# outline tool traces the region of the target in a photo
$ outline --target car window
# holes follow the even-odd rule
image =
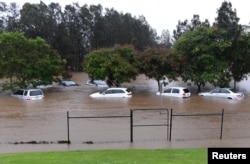
[[[103,93],[108,94],[112,94],[113,93],[112,90],[107,90]]]
[[[190,91],[189,90],[185,88],[184,90],[183,88],[184,93],[189,93]]]
[[[218,88],[213,90],[212,89],[211,93],[220,93],[220,89]]]
[[[221,89],[221,93],[231,93],[229,91],[225,89]]]
[[[38,90],[34,90],[36,91],[30,91],[30,96],[33,96],[42,95],[42,92]]]
[[[24,92],[24,96],[27,96],[28,91],[26,89]]]
[[[164,90],[164,93],[171,93],[172,88],[168,88]]]
[[[122,90],[113,90],[113,93],[126,93]]]
[[[172,93],[180,93],[179,89],[174,88],[172,91]]]

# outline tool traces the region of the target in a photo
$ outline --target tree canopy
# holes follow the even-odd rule
[[[237,14],[236,9],[232,10],[232,4],[229,2],[224,1],[221,6],[217,11],[218,15],[215,20],[214,26],[223,29],[227,31],[227,34],[223,39],[228,41],[231,42],[231,46],[227,48],[227,49],[223,55],[227,58],[228,62],[228,68],[232,78],[235,81],[234,88],[236,87],[236,82],[238,82],[245,78],[246,76],[249,72],[250,71],[246,63],[247,63],[247,59],[249,59],[249,53],[245,50],[249,48],[243,46],[247,46],[246,43],[242,43],[249,39],[246,38],[248,37],[243,32],[242,26],[239,24],[239,20],[240,20],[237,16]]]
[[[14,2],[9,5],[3,2],[0,3],[0,13],[2,17],[0,17],[0,31],[6,31],[10,32],[21,31],[29,38],[42,37],[54,50],[55,48],[62,58],[66,59],[67,63],[66,64],[68,69],[75,71],[82,71],[83,56],[94,50],[101,48],[113,48],[116,44],[123,45],[129,44],[134,46],[138,50],[143,50],[144,47],[148,46],[152,46],[156,44],[156,32],[148,23],[145,17],[141,15],[137,17],[133,16],[129,13],[125,13],[119,12],[112,8],[104,8],[100,5],[83,5],[81,6],[77,3],[73,3],[65,6],[64,11],[58,3],[51,3],[47,5],[42,0],[37,4],[26,2],[20,10]]]
[[[85,56],[84,64],[83,65],[85,73],[86,71],[89,75],[89,76],[92,80],[97,79],[106,80],[109,86],[119,86],[124,82],[128,82],[133,79],[135,79],[138,74],[138,70],[136,68],[135,63],[136,65],[135,54],[135,49],[131,46],[121,46],[117,45],[113,48],[109,48],[96,50],[92,52]]]
[[[235,8],[233,11],[231,2],[224,1],[217,11],[218,16],[215,19],[215,21],[211,27],[207,19],[201,22],[199,14],[194,14],[191,20],[179,21],[173,34],[172,43],[168,29],[163,30],[161,36],[157,36],[156,30],[152,29],[143,15],[136,17],[128,13],[117,12],[114,8],[103,8],[102,5],[85,5],[81,6],[77,3],[66,5],[64,9],[57,3],[46,4],[41,1],[37,4],[29,3],[25,3],[20,10],[15,2],[8,5],[4,2],[0,2],[0,33],[22,31],[22,37],[17,37],[20,42],[19,46],[14,44],[17,50],[11,50],[11,56],[4,48],[11,45],[9,42],[3,43],[1,60],[0,62],[2,70],[0,72],[1,77],[6,76],[7,70],[9,78],[14,76],[23,82],[30,78],[36,79],[35,74],[31,72],[27,72],[23,75],[19,75],[15,72],[16,68],[12,67],[13,63],[19,63],[20,70],[24,69],[21,65],[23,61],[31,62],[27,58],[32,55],[30,47],[34,46],[35,54],[42,58],[44,54],[59,54],[60,60],[57,55],[50,61],[59,61],[51,64],[58,65],[62,64],[60,59],[65,59],[64,68],[74,71],[87,71],[92,79],[107,79],[110,85],[118,86],[122,83],[134,78],[140,72],[151,78],[158,80],[164,75],[173,78],[181,72],[182,79],[187,82],[192,81],[198,86],[198,90],[207,83],[211,83],[217,86],[227,86],[229,81],[233,78],[236,83],[246,77],[250,71],[249,64],[250,55],[249,46],[249,34],[243,32]],[[6,56],[15,58],[13,60],[5,61]],[[42,74],[40,71],[37,75],[42,76],[46,74],[45,70]],[[26,47],[26,49],[19,48],[21,46]],[[39,49],[38,46],[45,46]],[[55,53],[52,49],[56,49]]]
[[[56,80],[56,77],[62,74],[64,61],[60,57],[55,51],[51,49],[49,45],[41,38],[31,39],[26,38],[23,33],[15,32],[17,33],[6,33],[8,32],[0,34],[0,50],[1,48],[0,55],[0,75],[5,78],[9,78],[11,80],[5,85],[6,89],[12,89],[16,87],[26,87],[32,83],[34,87],[40,83],[45,84],[49,84]]]
[[[220,40],[220,36],[226,35],[226,31],[217,28],[199,27],[194,30],[186,33],[175,42],[174,48],[178,53],[182,55],[185,61],[183,67],[183,71],[181,76],[183,81],[187,82],[189,80],[198,86],[198,92],[200,91],[200,87],[205,85],[208,82],[213,84],[216,86],[221,86],[228,85],[227,68],[227,62],[222,55],[226,48],[230,47],[230,42]]]
[[[160,82],[163,78],[167,77],[169,81],[174,80],[176,80],[179,75],[180,70],[182,62],[182,61],[181,57],[174,53],[173,53],[171,49],[167,48],[152,48],[148,47],[143,53],[139,55],[139,64],[140,72],[146,75],[147,77],[152,78],[156,80],[158,84],[158,90],[160,90]]]

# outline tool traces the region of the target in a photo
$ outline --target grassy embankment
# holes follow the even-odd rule
[[[1,163],[6,164],[28,164],[26,163],[39,164],[85,164],[185,164],[207,164],[207,149],[203,149],[167,149],[145,150],[94,150],[72,151],[46,152],[22,153],[0,154],[0,159]]]

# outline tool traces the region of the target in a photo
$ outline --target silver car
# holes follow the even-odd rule
[[[21,99],[26,100],[39,100],[44,98],[44,94],[42,90],[40,89],[20,89],[15,92],[16,93],[11,94],[11,96]]]
[[[239,100],[244,99],[244,94],[241,92],[234,92],[232,89],[228,88],[216,88],[214,89],[209,92],[202,92],[198,94],[201,96],[216,97],[220,98],[235,99]]]

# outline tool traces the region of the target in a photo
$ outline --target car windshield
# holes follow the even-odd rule
[[[96,84],[101,85],[106,85],[106,82],[102,81],[96,81],[95,80]]]
[[[235,90],[230,88],[228,90],[234,93],[235,93]]]
[[[19,90],[14,93],[14,94],[19,95],[23,95],[24,90]]]
[[[76,83],[72,81],[65,81],[64,83],[67,85],[75,85]]]
[[[126,89],[127,92],[131,92],[131,90],[130,89]]]
[[[221,93],[230,93],[229,90],[225,89],[221,89]]]
[[[184,90],[183,88],[184,93],[189,93],[190,91],[189,90],[185,88]]]

